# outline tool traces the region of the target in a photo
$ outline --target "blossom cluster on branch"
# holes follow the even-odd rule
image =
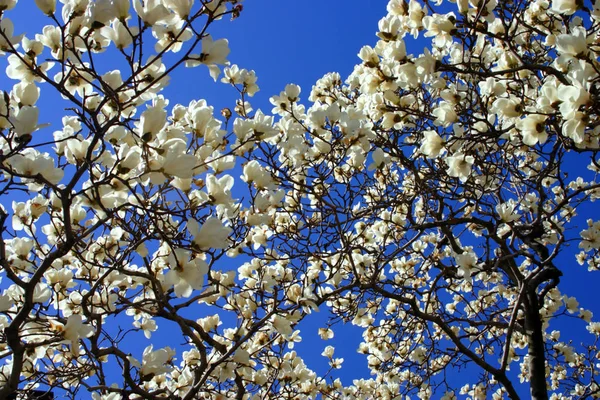
[[[255,73],[228,62],[229,41],[211,36],[212,24],[234,23],[244,10],[240,0],[60,0],[34,0],[49,22],[40,33],[27,35],[10,17],[17,0],[0,0],[0,54],[13,85],[0,98],[0,398],[49,390],[73,399],[87,392],[95,399],[323,398],[390,399],[409,394],[421,398],[519,398],[552,399],[600,397],[598,377],[600,323],[560,286],[561,277],[575,268],[600,269],[600,220],[590,210],[600,194],[600,62],[600,3],[570,0],[391,0],[379,24],[377,45],[364,47],[349,78],[330,72],[316,82],[303,105],[301,88],[291,83],[271,99],[271,113],[253,109],[249,99],[259,90]],[[167,96],[174,70],[187,67],[237,89],[236,105],[219,113],[203,99],[172,105]],[[335,375],[345,362],[334,351],[346,323],[362,328],[361,352],[372,375],[347,383]],[[319,329],[329,370],[317,375],[293,347],[302,340],[299,323],[317,311],[329,315],[328,323]],[[65,104],[61,128],[40,123],[38,102],[47,91],[60,95]],[[152,340],[157,330],[169,330],[173,346],[159,347]],[[145,340],[143,354],[131,354],[126,343]],[[469,370],[468,379],[448,376],[450,370]],[[429,43],[420,54],[411,54],[414,43]],[[106,70],[105,58],[120,68]]]

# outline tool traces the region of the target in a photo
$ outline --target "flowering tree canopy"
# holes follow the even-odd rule
[[[377,45],[360,49],[360,62],[347,79],[331,72],[315,83],[303,104],[301,88],[291,83],[271,99],[271,113],[252,109],[249,100],[258,90],[255,72],[230,64],[228,40],[211,36],[212,23],[233,23],[244,11],[239,0],[60,0],[34,0],[49,22],[40,33],[24,35],[22,26],[9,18],[17,0],[0,0],[0,55],[7,65],[0,109],[0,399],[49,391],[68,398],[133,399],[395,398],[410,395],[422,398],[600,398],[598,370],[600,323],[568,293],[562,293],[560,279],[577,269],[600,270],[600,220],[591,203],[600,197],[600,62],[600,3],[574,0],[391,0],[379,24]],[[175,70],[187,68],[238,89],[237,106],[218,112],[203,99],[172,105],[165,93]],[[372,375],[344,383],[335,375],[345,361],[335,355],[346,323],[362,328],[361,352]],[[329,372],[318,375],[293,347],[302,340],[299,324],[319,310],[329,321],[318,330]],[[38,99],[47,92],[61,95],[62,127],[39,122]],[[157,329],[168,330],[173,346],[161,347],[152,342]],[[145,343],[143,353],[133,354],[127,347],[132,340]],[[414,43],[428,43],[416,56],[411,50]]]

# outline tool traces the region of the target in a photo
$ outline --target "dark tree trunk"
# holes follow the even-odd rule
[[[542,325],[542,321],[539,312],[538,295],[535,287],[528,287],[526,298],[524,302],[525,318],[525,328],[528,344],[530,383],[530,390],[531,398],[535,400],[548,400],[548,395],[546,378],[545,353],[545,349]]]

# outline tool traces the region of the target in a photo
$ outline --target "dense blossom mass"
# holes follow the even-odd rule
[[[234,24],[244,11],[240,0],[36,0],[32,11],[47,14],[47,25],[36,34],[10,18],[13,7],[32,6],[28,1],[0,0],[0,56],[6,67],[0,109],[0,398],[50,391],[65,398],[122,399],[296,399],[489,398],[599,398],[600,322],[560,285],[560,279],[577,269],[600,270],[600,221],[593,202],[600,197],[600,61],[600,2],[584,0],[391,0],[378,28],[376,45],[361,48],[355,68],[348,78],[328,72],[307,93],[292,83],[271,98],[272,110],[253,110],[250,97],[259,91],[254,71],[229,63],[229,40],[211,35],[212,24]],[[188,74],[208,74],[226,90],[237,89],[237,100],[219,113],[203,99],[173,105],[167,97],[174,70],[189,68]],[[346,323],[362,329],[361,353],[371,375],[351,381],[341,379],[338,371],[347,367],[337,351]],[[293,344],[302,341],[300,323],[318,311],[329,319],[318,331],[326,373],[317,374]],[[40,122],[38,102],[47,93],[59,94],[63,102],[50,103],[63,115],[60,127]],[[169,348],[153,343],[158,331],[169,330]],[[143,343],[143,353],[132,352],[127,343]],[[414,43],[428,43],[420,52]]]

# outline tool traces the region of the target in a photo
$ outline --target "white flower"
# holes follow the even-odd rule
[[[185,20],[190,14],[191,9],[193,4],[193,0],[163,0],[163,3],[168,9],[173,11],[181,20]]]
[[[546,116],[539,114],[531,114],[520,120],[517,126],[521,129],[523,143],[529,146],[534,146],[538,143],[542,144],[545,143],[548,137],[546,130]]]
[[[496,207],[496,211],[500,217],[503,222],[511,222],[519,219],[520,215],[516,212],[516,208],[517,204],[512,199],[508,201],[497,205]]]
[[[600,336],[600,322],[591,322],[587,325],[586,329],[591,333],[597,336]]]
[[[216,249],[223,249],[229,247],[228,238],[229,235],[232,231],[232,229],[223,225],[219,219],[214,217],[207,218],[201,228],[195,219],[188,220],[187,228],[194,237],[194,242],[201,250]]]
[[[123,21],[127,19],[129,16],[130,4],[130,0],[112,0],[115,15],[118,19]]]
[[[14,28],[12,21],[5,16],[5,13],[0,21],[0,31],[2,31],[4,35],[0,35],[0,55],[4,51],[10,50],[11,46],[16,47],[21,40],[24,34],[13,36]]]
[[[12,307],[14,303],[10,296],[6,295],[0,295],[0,312],[4,312],[8,310]]]
[[[233,177],[229,175],[225,175],[218,179],[213,175],[208,175],[206,179],[206,188],[209,196],[214,204],[218,204],[229,205],[232,201],[231,194],[231,190],[233,186],[234,182]]]
[[[226,58],[230,51],[227,39],[219,39],[214,41],[210,35],[208,35],[202,39],[202,52],[200,58],[202,63],[208,65],[218,64],[219,65],[223,65],[227,63],[227,59]]]
[[[585,88],[580,85],[561,85],[558,88],[557,93],[557,97],[560,102],[559,110],[562,115],[563,119],[570,119],[574,118],[580,106],[586,104],[590,98],[590,94]]]
[[[134,321],[133,325],[138,329],[142,329],[146,338],[149,339],[151,338],[151,333],[157,330],[157,326],[155,320],[151,318],[148,318],[144,317],[141,321]]]
[[[208,271],[208,266],[205,261],[196,257],[192,257],[191,251],[179,248],[169,254],[168,259],[168,263],[170,270],[166,275],[166,282],[168,286],[173,285],[175,293],[177,297],[189,297],[193,290],[198,290],[202,288],[204,283],[204,277]]]
[[[46,179],[53,184],[57,184],[62,178],[64,174],[63,170],[54,167],[54,159],[47,153],[40,153],[32,148],[27,148],[9,159],[10,165],[19,173],[26,176],[33,176],[40,174]]]
[[[596,249],[600,249],[600,221],[595,222],[591,219],[587,219],[588,229],[582,230],[580,233],[582,240],[578,246],[586,251],[588,251]]]
[[[16,85],[13,88],[12,94],[21,106],[32,106],[36,103],[39,98],[40,90],[34,83],[30,82],[21,82]]]
[[[429,158],[434,158],[438,156],[445,151],[444,144],[444,139],[438,135],[435,131],[425,131],[423,134],[423,140],[420,147],[420,152]]]
[[[94,79],[93,75],[88,71],[91,66],[83,64],[77,67],[72,67],[64,72],[58,72],[54,77],[54,81],[58,84],[63,85],[66,90],[72,95],[78,94],[82,98],[89,96],[93,93],[93,87],[92,83]]]
[[[334,346],[328,345],[321,354],[323,356],[328,358],[332,358],[335,350]]]
[[[578,9],[578,0],[551,0],[551,8],[554,12],[566,15],[571,15],[575,13]]]
[[[151,141],[155,137],[158,132],[162,130],[166,123],[166,118],[167,114],[162,103],[148,108],[141,114],[140,119],[136,126],[139,136],[145,141]]]
[[[322,340],[326,340],[330,339],[334,337],[334,333],[331,329],[327,328],[319,328],[318,331],[318,333],[320,337]]]
[[[447,127],[458,120],[458,116],[454,110],[452,105],[444,101],[443,101],[433,110],[432,114],[435,118],[435,124],[440,126]]]
[[[169,347],[167,347],[154,351],[153,350],[153,344],[145,348],[143,354],[142,365],[140,371],[140,375],[143,377],[158,375],[166,373],[171,371],[173,367],[172,367],[171,363],[175,355],[175,351]]]
[[[519,99],[512,97],[508,98],[500,98],[496,100],[493,104],[492,109],[497,113],[505,117],[512,118],[518,117],[522,114],[523,108]]]
[[[288,336],[292,334],[293,330],[291,325],[291,321],[287,319],[288,318],[276,314],[272,317],[271,321],[274,329],[279,333],[284,336]]]
[[[170,51],[175,53],[181,50],[183,43],[192,38],[193,34],[189,28],[184,29],[185,21],[181,20],[177,24],[165,26],[161,25],[155,25],[152,30],[153,36],[158,39],[155,45],[155,51],[160,52],[167,48]]]
[[[44,127],[49,126],[49,124],[38,124],[39,109],[34,106],[25,106],[20,108],[16,114],[10,117],[9,116],[9,121],[13,124],[15,132],[17,136],[23,136],[30,135],[34,132]]]
[[[119,20],[114,20],[111,27],[107,26],[101,28],[100,31],[107,39],[111,40],[118,49],[122,50],[131,45],[133,41],[133,37],[138,33],[138,27],[129,27]]]
[[[207,65],[211,77],[216,81],[220,71],[219,67],[216,65],[224,65],[228,64],[227,57],[230,51],[227,39],[221,39],[214,41],[211,35],[208,35],[203,38],[201,43],[202,47],[202,52],[198,55],[190,55],[190,60],[186,62],[186,66],[191,67],[201,64]]]
[[[390,161],[390,159],[389,155],[385,153],[382,149],[378,147],[374,150],[372,154],[373,162],[369,165],[368,170],[370,170],[382,168],[387,165]]]
[[[564,121],[562,127],[561,132],[563,136],[571,138],[575,143],[580,144],[584,142],[585,138],[585,132],[586,124],[585,120],[588,116],[584,113],[577,110],[571,118]]]
[[[562,34],[557,37],[556,42],[556,47],[557,51],[561,54],[565,54],[574,57],[587,54],[588,50],[588,46],[586,38],[586,32],[585,28],[581,27],[576,27],[572,29],[570,34]]]
[[[57,321],[50,321],[50,329],[56,332],[64,338],[69,344],[73,355],[76,356],[80,354],[79,349],[79,339],[90,337],[94,332],[94,328],[83,323],[83,317],[79,314],[73,314],[67,318],[67,323],[63,325],[63,324]]]
[[[572,314],[578,311],[579,305],[579,304],[575,297],[573,297],[563,296],[563,301],[567,310],[569,314]]]
[[[242,180],[248,183],[254,183],[258,189],[263,189],[269,187],[273,182],[270,173],[263,168],[257,160],[253,160],[244,165]]]
[[[448,166],[447,172],[449,176],[453,177],[457,177],[462,182],[466,182],[471,172],[474,161],[474,157],[465,155],[461,153],[457,153],[452,156],[448,156],[445,160]]]
[[[154,26],[158,22],[162,21],[170,15],[169,10],[163,5],[162,0],[144,0],[143,4],[138,0],[134,0],[134,8],[139,17],[142,19],[147,26]]]
[[[477,256],[472,250],[467,250],[460,254],[456,254],[454,257],[458,270],[459,276],[468,280],[471,280],[472,271],[477,265]]]
[[[197,162],[197,158],[191,154],[186,154],[186,141],[179,139],[173,139],[166,141],[163,147],[167,149],[166,153],[162,159],[162,173],[184,179],[191,178],[194,174],[194,168]]]

